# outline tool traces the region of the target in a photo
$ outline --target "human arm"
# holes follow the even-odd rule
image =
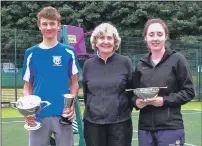
[[[25,81],[23,89],[23,92],[24,96],[32,95],[33,93],[33,89],[32,85],[33,87],[32,83]],[[24,116],[25,123],[31,126],[34,126],[35,124],[36,119],[35,116],[26,116],[25,118]]]
[[[189,66],[188,63],[183,55],[179,54],[176,55],[177,59],[176,64],[174,65],[172,69],[173,73],[175,76],[175,92],[171,92],[168,94],[164,96],[160,96],[154,97],[150,99],[147,99],[147,104],[150,105],[158,107],[165,106],[174,107],[178,107],[190,101],[194,98],[195,95],[194,90],[194,86],[192,76],[190,72]]]
[[[79,88],[78,79],[78,74],[80,70],[80,69],[77,56],[75,50],[76,49],[73,49],[69,52],[73,52],[70,54],[72,55],[72,59],[69,63],[68,70],[69,70],[70,82],[70,95],[71,93],[74,97],[74,100],[71,107],[70,108],[66,108],[63,110],[63,114],[67,115],[67,117],[70,121],[71,120],[74,118],[74,108],[76,100],[78,93]]]
[[[85,61],[83,66],[82,79],[83,94],[84,100],[85,105],[86,105],[87,99],[88,86],[87,85],[87,76],[86,78],[87,70],[87,61]]]
[[[30,68],[31,68],[30,65],[30,61],[32,56],[32,52],[31,54],[27,49],[25,52],[23,65],[22,74],[22,78],[25,82],[23,88],[23,95],[25,96],[32,95],[33,93],[33,79],[34,81],[33,75]],[[25,117],[24,118],[25,122],[27,125],[34,126],[35,124],[35,116],[27,116]]]
[[[23,89],[23,92],[24,96],[31,95],[33,94],[33,90],[32,92],[33,89],[32,85],[33,87],[32,83],[25,81]]]
[[[79,88],[78,79],[78,74],[74,74],[76,75],[72,75],[70,79],[70,94],[72,94],[75,98],[74,103],[75,103],[77,95],[78,95]]]
[[[140,80],[141,76],[140,72],[139,72],[137,67],[136,67],[134,72],[132,74],[132,89],[139,88],[140,86]],[[133,105],[134,106],[136,110],[138,110],[144,107],[143,101],[144,103],[144,101],[139,98],[133,93],[132,101]]]
[[[142,109],[143,108],[147,106],[148,105],[150,105],[150,102],[142,98],[140,98],[135,94],[133,93],[132,101],[133,105],[133,108],[134,106],[136,110]],[[132,84],[133,82],[132,87],[132,89],[140,88],[140,82],[141,76],[141,72],[139,70],[138,65],[137,63],[135,70],[132,74]]]
[[[165,105],[173,107],[177,107],[182,105],[190,101],[194,98],[195,94],[193,81],[191,73],[189,67],[188,63],[183,55],[180,54],[178,55],[179,59],[175,67],[175,73],[177,81],[178,81],[179,91],[175,93],[171,93],[167,96],[163,96],[163,101]]]
[[[78,74],[74,74],[76,75],[72,75],[70,79],[70,95],[71,93],[74,97],[74,100],[71,107],[69,108],[64,109],[63,113],[66,114],[68,119],[71,120],[74,118],[74,108],[76,100],[78,93],[79,88],[78,81]]]

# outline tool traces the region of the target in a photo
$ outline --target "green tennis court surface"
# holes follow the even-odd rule
[[[28,132],[23,128],[24,124],[23,119],[22,117],[18,117],[14,118],[2,118],[2,146],[27,146],[28,144]],[[200,146],[202,145],[201,140],[202,135],[201,131],[202,115],[202,111],[200,110],[183,110],[182,112],[184,120],[186,137],[186,141],[185,146]],[[138,112],[133,112],[132,118],[133,120],[133,142],[132,146],[137,146],[138,139],[137,136],[137,128]],[[75,146],[78,145],[78,138],[79,138],[76,134],[74,137],[74,144]]]

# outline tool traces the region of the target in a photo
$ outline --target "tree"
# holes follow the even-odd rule
[[[37,25],[36,15],[41,8],[47,6],[51,6],[56,7],[61,14],[62,18],[62,24],[81,25],[86,32],[91,31],[99,24],[103,22],[109,22],[115,25],[119,32],[122,37],[139,37],[143,38],[143,32],[144,26],[146,22],[149,18],[160,18],[164,20],[168,26],[170,39],[175,39],[195,41],[202,41],[202,36],[201,38],[202,30],[202,2],[177,2],[173,1],[169,2],[154,2],[112,1],[66,1],[34,1],[30,2],[22,1],[1,1],[1,13],[2,21],[1,25],[2,29],[5,33],[1,33],[2,43],[6,45],[1,47],[2,49],[11,47],[14,42],[18,42],[18,47],[24,49],[28,46],[32,46],[38,39],[32,39],[35,38],[40,38],[40,34]],[[18,34],[17,40],[13,40],[13,36],[9,33],[13,33],[13,29],[21,30]],[[82,24],[77,21],[82,19],[83,20]]]

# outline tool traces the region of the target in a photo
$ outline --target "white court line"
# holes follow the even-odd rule
[[[196,146],[196,145],[185,143],[184,142],[185,145],[190,146]]]
[[[196,112],[194,111],[201,112],[202,112],[202,110],[196,109],[192,109],[194,110],[183,110],[180,112],[192,111],[193,111]]]
[[[132,141],[138,140],[138,138],[133,138]]]
[[[182,115],[185,114],[185,115],[188,114],[201,114],[202,112],[193,112],[189,113],[182,113]]]
[[[1,119],[8,119],[19,118],[23,118],[23,116],[18,116],[14,117],[5,117]]]
[[[201,111],[202,113],[202,110],[197,109],[193,109],[193,111]]]
[[[0,122],[4,124],[15,123],[21,123],[25,121],[9,121],[7,122]]]
[[[183,111],[180,113],[185,114],[195,114],[202,113],[202,110],[194,109],[190,111],[194,111],[193,112],[189,112]]]
[[[190,111],[195,111],[193,112],[180,112],[183,114],[197,114],[202,113],[202,111],[200,110],[195,109]],[[132,117],[138,117],[138,115],[132,115]],[[140,113],[138,112],[137,112],[138,114]]]
[[[132,115],[132,117],[138,117],[138,115]]]

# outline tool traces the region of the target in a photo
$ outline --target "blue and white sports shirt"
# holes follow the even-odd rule
[[[62,115],[63,110],[64,106],[64,98],[61,94],[69,93],[70,83],[69,78],[73,75],[77,74],[80,70],[77,57],[74,48],[68,45],[63,44],[59,43],[55,47],[48,49],[42,49],[37,45],[30,48],[25,51],[24,61],[23,68],[22,76],[23,80],[33,83],[33,95],[37,95],[37,96],[41,97],[42,101],[48,101],[52,104],[40,112],[37,116],[42,117],[55,116]]]

